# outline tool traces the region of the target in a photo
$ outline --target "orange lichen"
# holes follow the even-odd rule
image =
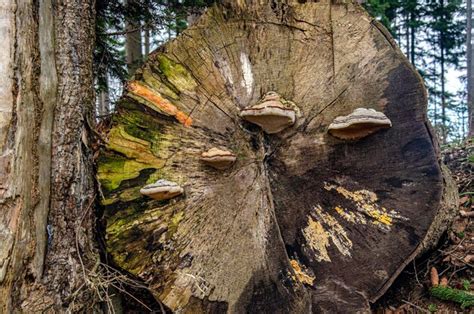
[[[290,259],[290,264],[292,267],[295,274],[297,280],[302,283],[305,284],[312,286],[314,282],[315,278],[305,273],[300,265],[297,260],[292,259],[291,261]]]
[[[142,98],[156,106],[160,110],[174,117],[181,123],[185,126],[188,127],[192,125],[192,119],[188,115],[181,111],[179,111],[177,107],[164,98],[158,93],[152,90],[136,81],[133,81],[128,83],[128,90],[132,93]]]

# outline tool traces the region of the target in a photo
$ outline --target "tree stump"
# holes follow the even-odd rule
[[[226,1],[208,10],[195,25],[154,53],[128,84],[126,93],[118,105],[106,146],[99,159],[99,174],[105,205],[107,248],[116,265],[149,283],[155,297],[175,312],[272,312],[301,313],[327,311],[363,311],[385,291],[403,268],[426,246],[433,243],[454,205],[454,195],[442,178],[446,177],[438,159],[437,145],[426,118],[427,97],[421,78],[398,49],[388,32],[357,4],[302,1]],[[242,118],[242,110],[256,104],[270,90],[284,107],[276,110],[292,110],[296,118],[293,124],[274,134],[267,134],[258,126]],[[361,137],[342,138],[328,133],[328,128],[338,116],[348,116],[358,108],[370,108],[388,119],[385,128],[372,130]],[[207,163],[216,156],[235,157],[235,162],[217,170]],[[160,179],[164,180],[151,187],[160,191],[156,199],[141,194],[140,189]],[[168,199],[162,187],[175,189]],[[202,162],[202,154],[209,151],[206,162]]]

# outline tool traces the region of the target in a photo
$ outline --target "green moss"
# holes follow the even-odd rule
[[[470,307],[474,305],[474,295],[465,291],[451,288],[449,287],[436,286],[431,288],[430,291],[431,295],[437,298],[442,300],[455,302],[461,305],[461,308],[466,308]]]
[[[178,95],[179,91],[174,90],[174,86],[168,86],[162,82],[153,74],[151,70],[147,67],[143,72],[143,78],[146,84],[148,85],[161,94],[169,98],[174,100],[178,100],[179,96]]]
[[[172,84],[180,91],[191,90],[198,86],[190,73],[180,64],[176,63],[170,59],[163,55],[158,55],[157,59],[159,63],[159,68],[161,72],[171,84]]]
[[[128,189],[120,193],[119,197],[120,201],[128,202],[139,198],[143,196],[141,195],[140,191],[141,187],[136,187],[134,188]]]
[[[185,212],[181,211],[173,215],[173,216],[170,220],[168,226],[168,237],[171,238],[177,230],[181,221],[184,219],[184,213]]]
[[[108,156],[103,156],[99,159],[98,174],[98,178],[101,185],[107,191],[112,191],[118,188],[122,181],[131,179],[135,178],[139,176],[141,170],[149,168],[149,165],[132,160],[129,160],[121,156],[117,155],[106,155]],[[105,200],[104,205],[111,202],[111,200]]]
[[[131,215],[117,220],[112,224],[107,226],[107,229],[106,229],[109,240],[113,240],[111,238],[118,236],[125,233],[126,229],[134,222],[136,218],[139,218],[135,215]],[[109,241],[110,244],[113,241]]]
[[[112,256],[117,265],[133,274],[137,274],[142,271],[152,256],[145,250],[141,249],[147,245],[147,236],[153,233],[149,231],[158,228],[163,222],[171,220],[169,212],[163,211],[159,208],[147,211],[143,211],[143,207],[136,202],[132,202],[130,206],[124,209],[107,219],[106,238],[107,236],[107,250]]]
[[[138,111],[128,110],[116,118],[115,125],[110,131],[108,136],[109,140],[107,146],[110,154],[102,153],[98,163],[98,177],[101,184],[106,191],[110,192],[117,189],[123,181],[137,178],[142,170],[147,169],[159,169],[163,167],[165,163],[165,158],[160,158],[160,155],[167,151],[167,147],[171,145],[172,137],[163,135],[161,126],[153,122],[150,117]],[[119,198],[129,200],[133,197],[137,197],[138,193],[135,191],[123,195]],[[111,204],[116,201],[108,199],[103,202],[105,204]],[[159,177],[157,172],[153,179]]]

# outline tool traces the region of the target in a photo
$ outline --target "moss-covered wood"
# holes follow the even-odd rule
[[[99,172],[107,223],[107,248],[117,265],[139,277],[149,284],[157,298],[174,311],[195,312],[289,312],[350,311],[364,310],[383,293],[400,271],[422,248],[434,241],[429,236],[437,233],[453,201],[448,195],[439,164],[436,145],[426,119],[426,95],[421,79],[395,46],[389,34],[357,4],[287,0],[262,2],[229,1],[210,9],[197,23],[178,38],[156,51],[128,84],[99,161]],[[295,125],[278,134],[268,135],[239,117],[241,109],[253,105],[268,91],[274,91],[296,106],[297,118]],[[344,141],[328,135],[327,128],[337,116],[346,115],[360,107],[371,108],[384,113],[394,125],[358,141]],[[159,179],[166,179],[184,187],[184,194],[168,201],[155,201],[140,194],[140,188]],[[200,161],[201,154],[214,147],[226,149],[238,156],[235,164],[228,170],[215,170]]]

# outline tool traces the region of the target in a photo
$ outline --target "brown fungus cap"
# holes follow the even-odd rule
[[[259,126],[268,134],[274,134],[282,131],[295,123],[296,117],[295,110],[287,107],[282,103],[279,95],[274,92],[270,92],[265,95],[262,101],[255,105],[244,109],[240,112],[242,118]]]
[[[373,109],[359,108],[347,116],[338,116],[329,126],[328,130],[331,135],[340,139],[347,140],[357,140],[365,137],[385,128],[389,128],[393,125],[390,120],[384,114]]]
[[[161,179],[154,183],[147,185],[140,190],[141,194],[152,198],[156,200],[165,200],[173,198],[180,195],[184,192],[183,188],[177,184],[177,183]]]
[[[236,160],[236,156],[232,152],[216,148],[212,148],[208,151],[201,154],[201,161],[206,164],[216,169],[223,170],[227,169],[232,166],[232,165]]]

